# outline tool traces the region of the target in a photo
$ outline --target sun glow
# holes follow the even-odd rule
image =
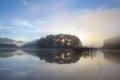
[[[75,35],[80,39],[83,44],[84,44],[84,41],[85,43],[88,38],[86,37],[88,37],[87,34],[80,32],[74,32],[73,35]]]

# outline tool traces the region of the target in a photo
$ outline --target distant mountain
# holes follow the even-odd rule
[[[39,40],[35,40],[30,42],[24,44],[24,45],[21,46],[21,48],[36,48],[36,44],[38,41]]]
[[[16,47],[21,45],[25,42],[21,41],[16,41],[12,39],[6,38],[1,38],[0,36],[0,47],[9,47],[7,46],[12,47]]]
[[[13,43],[14,41],[14,40],[7,38],[1,38],[0,36],[0,43]]]
[[[120,49],[120,36],[116,36],[118,37],[115,37],[104,40],[104,43],[103,48],[110,49]]]
[[[14,44],[12,44],[0,43],[0,48],[16,48],[19,47]]]

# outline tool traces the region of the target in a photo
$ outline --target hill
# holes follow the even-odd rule
[[[120,36],[116,36],[118,37],[115,37],[104,40],[104,43],[103,48],[108,49],[120,49]]]
[[[6,38],[1,38],[0,36],[0,44],[13,44],[19,46],[23,44],[25,43],[22,41],[17,41],[12,39]]]
[[[35,40],[30,42],[24,44],[24,45],[21,46],[21,48],[36,48],[36,44],[38,41],[39,40]]]
[[[44,38],[40,38],[37,43],[37,47],[40,48],[69,48],[78,47],[82,47],[82,43],[78,37],[73,35],[63,34],[60,34],[56,35],[49,35]]]

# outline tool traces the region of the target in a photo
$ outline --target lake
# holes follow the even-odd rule
[[[87,51],[78,51],[63,49],[59,50],[55,49],[50,49],[32,50],[26,49],[22,50],[18,49],[0,49],[0,80],[120,80],[120,51],[118,50],[105,50]]]

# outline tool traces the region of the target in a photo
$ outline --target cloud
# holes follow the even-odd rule
[[[29,4],[28,3],[27,0],[22,0],[22,1],[25,6]]]
[[[27,9],[24,9],[20,14],[24,15],[25,16],[22,20],[22,18],[20,15],[21,19],[14,19],[13,19],[8,22],[11,22],[12,26],[14,26],[15,27],[11,29],[15,31],[26,32],[30,32],[34,34],[40,34],[42,35],[41,33],[48,35],[46,34],[56,34],[61,33],[77,35],[82,41],[82,42],[86,44],[91,43],[102,44],[102,42],[105,38],[117,35],[119,35],[119,33],[120,27],[119,29],[120,23],[120,9],[116,8],[107,8],[103,7],[95,10],[91,9],[82,9],[74,11],[71,11],[69,12],[66,6],[67,0],[64,2],[49,3],[43,4],[33,4],[27,7]],[[27,17],[26,16],[33,17],[34,17],[35,18],[30,19],[26,18]],[[34,16],[38,17],[36,19]],[[25,0],[24,0],[22,1],[27,1]],[[39,35],[35,36],[38,37],[38,36]],[[28,37],[27,35],[26,37]],[[25,12],[25,15],[24,14]]]
[[[19,10],[18,10],[12,14],[12,15],[22,18],[32,19],[35,18],[33,19],[38,18],[48,18],[52,16],[54,16],[58,14],[61,14],[68,10],[69,10],[69,8],[73,5],[68,5],[67,2],[68,4],[68,0],[47,0],[49,1],[43,0],[36,0],[32,2],[30,0],[29,4],[30,5],[28,5],[28,1],[26,0],[22,0],[25,5],[27,4],[28,6],[27,6]]]
[[[10,23],[16,26],[25,27],[32,27],[33,26],[30,21],[18,19],[13,19],[9,22],[12,22]]]
[[[34,23],[36,27],[37,30],[43,33],[52,34],[64,33],[68,34],[72,34],[76,35],[82,39],[82,41],[86,44],[91,43],[102,44],[102,42],[105,38],[117,35],[119,35],[120,23],[119,24],[120,18],[120,10],[118,9],[107,9],[103,10],[82,10],[71,13],[65,14],[61,16],[61,15],[56,16],[51,19],[47,21],[40,22],[34,21],[38,23],[36,24]]]
[[[104,5],[103,5],[97,9],[99,10],[108,9],[112,9],[119,8],[120,5],[119,2],[120,4],[119,0],[110,0],[109,2]]]

